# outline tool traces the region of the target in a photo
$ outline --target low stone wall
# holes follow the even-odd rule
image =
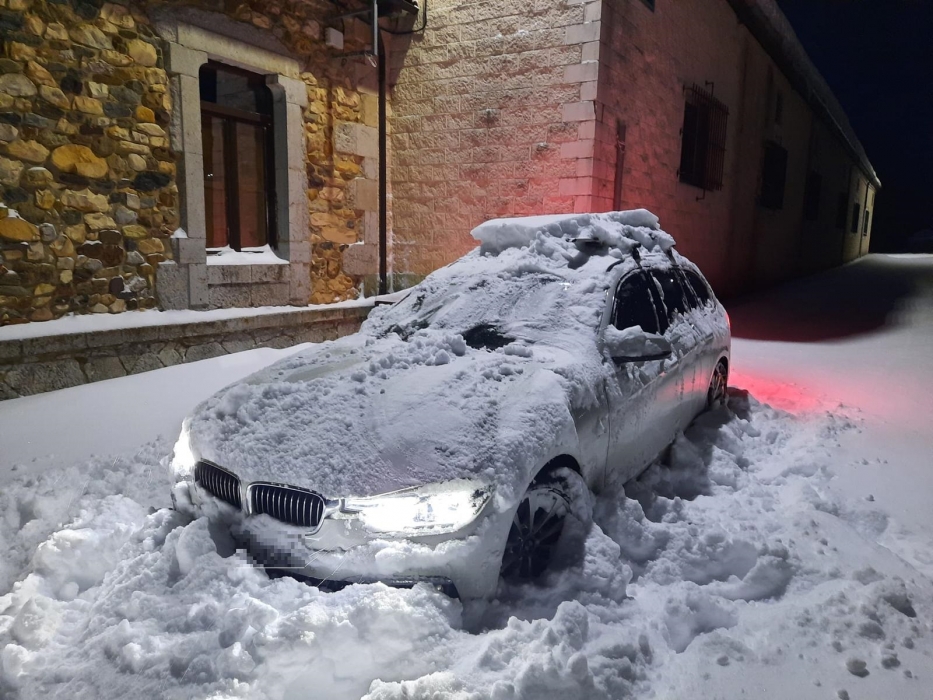
[[[260,347],[282,348],[305,342],[323,342],[356,332],[370,310],[369,306],[332,309],[304,309],[218,320],[188,322],[101,331],[71,333],[21,339],[0,340],[0,401],[128,375]]]

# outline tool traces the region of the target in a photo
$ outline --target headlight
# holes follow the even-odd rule
[[[176,479],[192,479],[195,466],[197,461],[191,448],[190,441],[189,422],[186,420],[183,424],[180,435],[174,446],[171,463],[172,473]]]
[[[447,533],[455,531],[467,525],[477,517],[491,497],[492,488],[474,480],[460,479],[420,487],[416,487],[373,497],[342,499],[340,511],[343,516],[357,517],[369,531],[381,533],[414,534],[422,535]]]

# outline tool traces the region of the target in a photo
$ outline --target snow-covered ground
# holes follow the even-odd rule
[[[734,337],[730,406],[698,419],[663,460],[627,489],[627,497],[599,497],[583,559],[553,574],[547,586],[509,589],[484,610],[470,610],[425,586],[403,591],[372,584],[327,594],[291,579],[270,580],[235,552],[219,551],[205,521],[186,522],[168,509],[168,474],[163,462],[183,415],[212,391],[291,352],[259,350],[0,404],[0,698],[140,698],[535,698],[930,698],[933,663],[933,430],[933,256],[873,257],[731,307]]]

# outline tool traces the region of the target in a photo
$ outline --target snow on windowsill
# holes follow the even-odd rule
[[[261,247],[250,247],[244,248],[240,251],[236,251],[228,246],[221,248],[207,248],[207,265],[257,265],[264,264],[287,265],[288,261],[278,257],[268,244]]]

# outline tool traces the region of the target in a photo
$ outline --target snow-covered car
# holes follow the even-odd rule
[[[258,563],[322,582],[384,582],[400,586],[426,580],[469,599],[493,596],[500,579],[526,581],[544,573],[574,514],[590,493],[616,489],[640,473],[701,411],[725,398],[731,341],[727,315],[698,269],[674,249],[674,241],[645,209],[636,211],[493,220],[472,231],[481,246],[429,276],[394,305],[376,306],[357,334],[304,349],[207,399],[185,421],[171,460],[174,475],[173,500],[177,509],[206,517],[228,528]]]

